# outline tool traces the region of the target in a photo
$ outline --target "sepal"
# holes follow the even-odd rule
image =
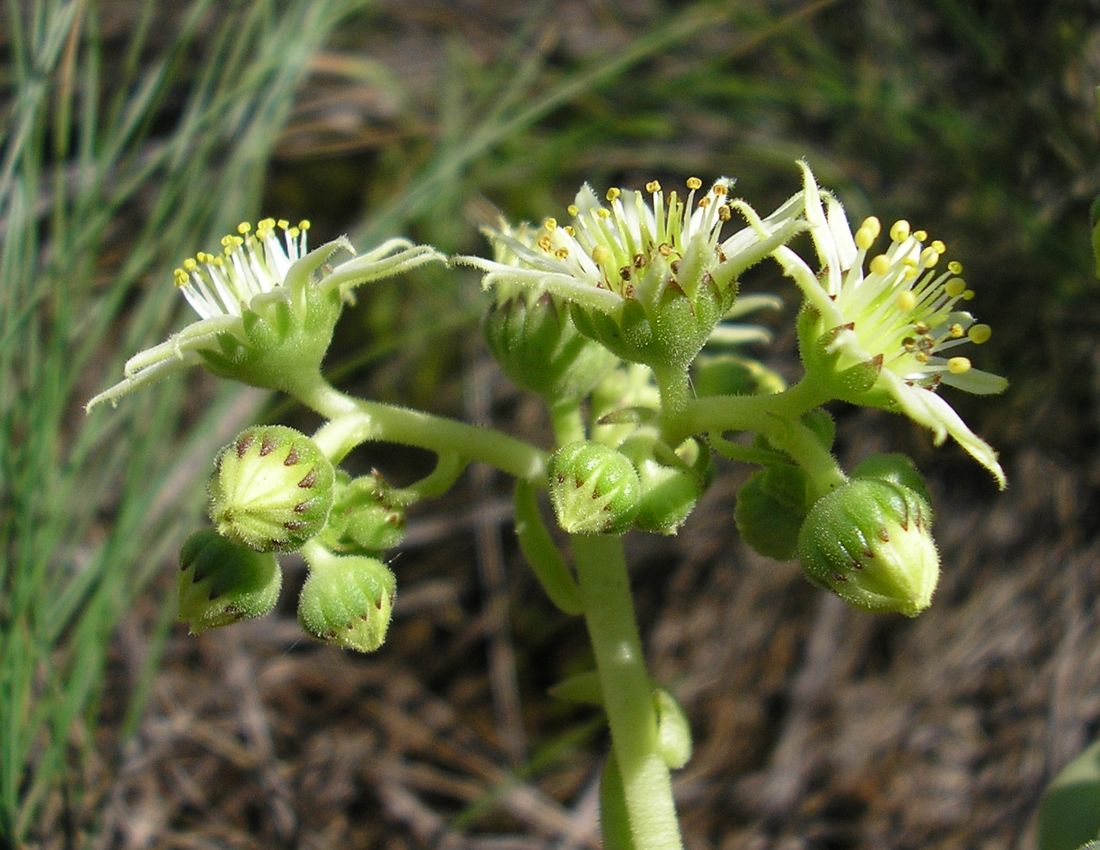
[[[257,552],[225,538],[209,527],[194,533],[181,548],[178,584],[179,621],[187,623],[192,634],[270,613],[277,601],[281,585],[282,576],[274,554]]]
[[[299,596],[298,619],[303,629],[318,640],[361,652],[370,652],[380,647],[384,641],[392,614],[396,591],[396,580],[392,572],[379,560],[363,556],[334,556],[326,552],[319,555],[306,551],[311,570]]]
[[[221,450],[215,462],[215,470],[209,485],[209,516],[220,534],[258,551],[294,551],[324,528],[333,503],[334,469],[317,445],[303,434],[289,427],[269,425],[249,427]]]
[[[548,473],[550,498],[560,527],[571,534],[621,534],[630,528],[639,510],[642,492],[638,474],[630,460],[625,455],[603,444],[587,441],[578,441],[559,448],[549,460]]]
[[[914,617],[929,606],[939,575],[939,558],[931,533],[931,510],[924,498],[911,488],[887,481],[853,478],[817,501],[809,511],[798,536],[798,551],[803,572],[812,583],[832,591],[854,607],[873,612],[896,612]]]

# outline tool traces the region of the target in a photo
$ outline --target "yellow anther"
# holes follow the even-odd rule
[[[864,229],[871,233],[872,239],[876,239],[881,232],[881,221],[875,216],[869,216],[861,224],[860,229]]]
[[[672,246],[667,243],[661,243],[658,247],[658,251],[662,256],[666,257],[670,256],[673,252]]]
[[[571,216],[576,217],[579,213],[579,208],[576,204],[572,204],[567,207],[567,213]]]
[[[896,301],[897,308],[903,312],[909,312],[916,306],[917,300],[915,294],[910,290],[904,290],[898,294]]]
[[[608,258],[608,251],[603,245],[597,245],[592,249],[591,256],[594,262],[598,264],[603,264]]]
[[[689,190],[697,190],[702,187],[702,182],[700,178],[696,177],[691,177],[686,180],[686,185]]]
[[[645,188],[647,192],[653,193],[658,193],[661,189],[660,183],[656,180],[653,180],[646,183]]]
[[[287,234],[291,239],[296,238],[300,235],[300,231],[298,227],[290,227],[285,230]]]
[[[222,256],[212,256],[212,263],[217,266],[221,267],[224,266],[224,262]]]
[[[608,202],[613,202],[620,197],[621,193],[620,189],[616,187],[610,187],[606,193],[606,198]]]
[[[924,351],[919,351],[915,353],[914,357],[918,362],[923,364],[928,362],[928,356]]]
[[[919,321],[914,324],[914,331],[920,335],[925,335],[929,333],[930,329],[926,322]],[[926,344],[928,340],[922,340],[922,345]]]
[[[176,268],[173,273],[174,277],[174,282],[177,287],[181,287],[187,284],[189,278],[186,272],[181,268]]]
[[[950,337],[957,339],[961,338],[965,335],[965,331],[961,324],[955,323],[950,326],[949,331]]]
[[[193,272],[197,270],[198,266],[197,261],[193,258],[187,258],[183,263],[184,269],[188,272]]]
[[[718,196],[726,195],[728,192],[728,185],[724,183],[715,183],[712,187],[711,191]]]
[[[557,227],[557,223],[556,219],[552,217],[549,217],[544,220],[543,227],[548,231],[554,231]]]
[[[890,235],[892,240],[899,243],[904,241],[910,236],[910,226],[908,221],[903,220],[899,220],[894,222],[890,230]]]
[[[569,252],[568,248],[564,247],[560,247],[554,251],[555,257],[560,260],[564,260],[569,256]]]
[[[933,247],[927,247],[920,253],[920,265],[925,268],[932,268],[939,262],[940,255]]]
[[[945,283],[944,288],[945,293],[950,297],[954,298],[962,295],[966,289],[966,284],[964,279],[956,277],[950,279]]]
[[[708,196],[703,196],[697,203],[698,207],[702,208],[706,208],[710,206],[711,202],[711,198]]]
[[[948,262],[948,269],[951,274],[958,275],[962,273],[963,269],[963,265],[960,261],[955,260]]]
[[[220,243],[222,246],[228,248],[232,243],[232,236],[226,235],[221,238]]]
[[[277,220],[276,225],[280,228],[284,230],[289,229],[289,221],[284,218]]]
[[[544,251],[548,253],[552,251],[553,245],[551,238],[547,235],[542,235],[537,242],[538,246]]]
[[[248,234],[252,229],[252,224],[246,221],[238,224],[237,229],[238,233],[242,235]]]
[[[972,342],[979,345],[988,341],[991,337],[991,327],[987,324],[975,324],[970,327],[967,333],[968,339]]]
[[[309,219],[304,219],[299,222],[297,227],[301,231],[308,231],[311,227],[311,223]]]
[[[913,238],[918,241],[923,243],[927,239],[928,235],[926,231],[922,230],[917,230],[912,233]]]
[[[953,357],[948,360],[948,371],[956,375],[962,374],[970,370],[971,366],[970,359],[960,356],[958,357]]]
[[[904,280],[911,281],[915,279],[919,274],[919,269],[913,264],[907,263],[903,273]]]
[[[941,255],[946,252],[946,246],[944,242],[940,240],[934,240],[930,246],[936,253]]]
[[[871,228],[867,228],[866,221],[856,232],[854,239],[858,248],[865,251],[869,249],[874,242],[875,236]]]
[[[963,292],[962,296],[963,300],[967,301],[972,300],[975,296],[975,291],[971,289],[968,289]]]
[[[884,275],[889,271],[891,264],[887,256],[883,254],[879,254],[872,259],[869,266],[871,272],[878,275]]]
[[[731,207],[728,204],[724,204],[718,208],[718,216],[721,221],[729,221],[732,217]]]
[[[574,237],[576,234],[575,228],[570,225],[566,225],[563,229],[569,236]]]
[[[276,222],[274,218],[267,218],[260,220],[257,224],[257,230],[271,230],[276,226]]]
[[[599,218],[606,219],[611,217],[611,213],[605,208],[601,207],[596,210],[596,214]]]

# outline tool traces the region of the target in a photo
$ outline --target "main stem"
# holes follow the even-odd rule
[[[657,750],[657,721],[651,683],[646,669],[636,622],[627,568],[620,537],[611,536],[576,536],[571,539],[586,622],[595,654],[604,705],[609,723],[613,748],[623,780],[625,800],[635,850],[683,850],[672,792],[669,769]]]

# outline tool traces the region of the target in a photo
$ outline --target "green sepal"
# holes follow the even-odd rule
[[[888,481],[854,478],[819,499],[810,510],[798,535],[798,553],[804,575],[814,584],[832,591],[854,607],[870,612],[895,612],[914,617],[928,607],[939,577],[939,558],[931,533],[931,509],[923,497],[910,488]]]
[[[192,534],[181,549],[178,582],[178,619],[187,623],[192,634],[270,613],[277,601],[281,585],[282,575],[274,554],[257,552],[221,536],[213,529],[207,528]]]
[[[665,285],[653,303],[645,303],[634,298],[626,298],[618,313],[610,314],[572,304],[570,312],[577,329],[583,334],[600,343],[623,360],[647,365],[652,368],[684,370],[688,368],[736,297],[736,285],[721,290],[710,280],[704,280],[690,299],[675,283]]]
[[[827,328],[823,326],[820,313],[812,307],[805,305],[798,315],[797,326],[800,354],[806,371],[813,379],[829,389],[833,397],[853,403],[884,407],[889,399],[884,391],[872,392],[876,387],[883,365],[881,356],[863,362],[841,364],[841,352],[832,350],[837,336],[852,329],[846,326]]]
[[[560,527],[570,534],[621,534],[630,528],[639,509],[642,492],[637,472],[628,457],[608,446],[590,441],[578,441],[561,447],[551,456],[548,466],[548,479],[550,498]]]
[[[1073,850],[1093,838],[1100,837],[1100,741],[1096,741],[1064,768],[1043,792],[1038,811],[1038,850]]]
[[[391,618],[396,594],[396,579],[387,566],[377,559],[361,556],[333,556],[327,553],[320,557],[314,552],[306,552],[311,569],[299,597],[298,618],[303,629],[318,640],[361,652],[372,652],[383,644]]]
[[[334,473],[332,465],[312,439],[287,426],[267,425],[245,429],[218,453],[209,486],[209,516],[220,534],[258,551],[293,552],[324,528],[333,503]]]
[[[208,370],[219,376],[236,380],[255,386],[293,394],[316,381],[342,308],[341,296],[337,290],[310,286],[301,291],[302,309],[297,309],[284,298],[277,296],[265,301],[256,298],[241,314],[244,341],[229,333],[219,335],[221,351],[203,350],[199,352]]]

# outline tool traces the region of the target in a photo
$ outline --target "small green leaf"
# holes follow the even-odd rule
[[[1040,803],[1038,819],[1038,850],[1094,850],[1100,843],[1091,839],[1100,838],[1100,741],[1096,741],[1071,762],[1058,774],[1045,791]]]

